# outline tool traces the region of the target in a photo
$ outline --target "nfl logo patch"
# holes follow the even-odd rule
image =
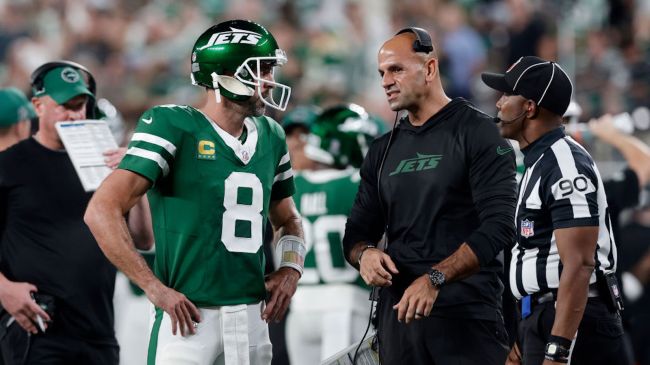
[[[530,221],[527,219],[525,219],[521,221],[521,236],[528,238],[534,235],[534,221]]]

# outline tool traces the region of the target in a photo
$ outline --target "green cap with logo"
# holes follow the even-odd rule
[[[94,98],[94,96],[88,87],[81,73],[73,67],[63,66],[50,70],[43,78],[42,88],[39,90],[33,90],[35,97],[41,97],[48,94],[54,101],[61,105],[67,102],[71,99],[79,95],[87,95]]]
[[[0,128],[8,127],[22,120],[26,120],[34,118],[36,115],[35,111],[30,101],[26,97],[23,92],[16,88],[11,87],[0,89]]]

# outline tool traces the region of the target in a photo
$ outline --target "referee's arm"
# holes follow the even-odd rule
[[[556,313],[551,335],[562,337],[570,340],[574,338],[583,315],[588,297],[589,281],[595,267],[594,253],[596,249],[599,228],[594,226],[563,228],[554,230],[558,250],[563,267],[559,285],[556,307]]]
[[[540,194],[545,201],[550,211],[558,251],[563,268],[561,273],[557,297],[555,318],[551,335],[562,337],[571,341],[575,336],[587,303],[590,278],[595,268],[595,254],[599,231],[599,207],[598,194],[599,178],[593,168],[592,161],[571,153],[564,153],[560,148],[553,152],[557,163],[549,166],[542,174]]]

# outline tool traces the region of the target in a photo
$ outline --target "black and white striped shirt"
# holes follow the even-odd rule
[[[510,270],[510,286],[514,296],[520,300],[523,296],[558,288],[562,268],[554,234],[554,229],[583,226],[599,226],[597,249],[595,253],[596,270],[608,273],[616,270],[616,245],[613,237],[604,187],[600,174],[588,152],[574,140],[564,134],[563,129],[559,128],[546,134],[522,150],[526,169],[519,187],[516,217],[517,233],[517,242],[513,248]],[[590,284],[596,282],[595,271],[590,280]]]

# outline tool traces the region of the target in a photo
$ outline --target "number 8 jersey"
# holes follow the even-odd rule
[[[145,112],[140,119],[126,154],[119,167],[142,175],[154,184],[148,193],[156,245],[155,274],[166,285],[182,293],[200,307],[255,303],[265,298],[263,236],[270,202],[291,196],[294,192],[293,174],[283,131],[275,121],[265,116],[245,119],[244,143],[227,133],[200,111],[188,106],[167,105],[155,107]]]

